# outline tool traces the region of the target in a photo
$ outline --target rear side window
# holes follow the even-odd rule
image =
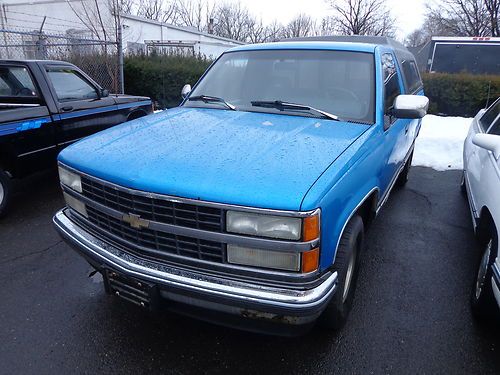
[[[498,99],[497,99],[495,103],[490,106],[490,107],[481,118],[479,122],[482,128],[482,130],[486,132],[488,130],[500,113],[500,98]]]
[[[388,113],[393,106],[394,101],[397,96],[401,94],[399,82],[399,78],[394,58],[393,58],[392,54],[387,53],[382,55],[383,75],[384,83],[385,113]]]
[[[98,95],[95,87],[76,71],[71,69],[61,68],[51,68],[46,71],[53,86],[59,101],[68,101],[92,99],[97,99]]]
[[[414,93],[423,86],[419,72],[417,66],[415,62],[411,60],[407,60],[402,63],[402,68],[404,75],[407,88],[409,93]]]
[[[0,97],[27,97],[32,98],[37,97],[37,92],[30,74],[27,68],[20,66],[0,66]]]

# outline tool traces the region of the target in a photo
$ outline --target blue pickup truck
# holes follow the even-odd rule
[[[184,99],[179,107],[122,124],[81,141],[63,150],[58,157],[61,184],[67,206],[56,214],[53,221],[60,234],[104,277],[105,290],[147,309],[166,308],[198,318],[241,328],[281,334],[302,333],[317,321],[334,330],[343,326],[353,301],[365,230],[384,204],[393,186],[406,184],[416,138],[428,105],[413,55],[396,42],[386,38],[339,37],[296,40],[236,47],[220,56],[192,89],[187,84],[182,91]]]

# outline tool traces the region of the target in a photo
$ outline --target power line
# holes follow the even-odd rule
[[[75,21],[68,20],[62,19],[56,17],[40,15],[27,13],[25,12],[11,11],[13,10],[6,9],[6,13],[10,13],[29,16],[32,17],[39,17],[43,19],[45,16],[48,19],[60,21],[72,26],[75,25],[84,26],[82,23]],[[56,23],[52,23],[46,22],[47,24],[51,24],[57,26],[61,26],[60,22]]]
[[[34,27],[32,28],[38,29],[40,25],[38,22],[14,18],[10,18],[9,21],[14,21],[21,22],[25,24],[24,26],[14,25],[11,27],[23,28]],[[63,31],[61,29],[57,29],[44,27],[43,31],[48,31],[60,33]],[[67,26],[62,25],[65,27]],[[35,26],[30,26],[33,25]]]

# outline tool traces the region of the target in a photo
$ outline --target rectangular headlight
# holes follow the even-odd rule
[[[227,220],[226,228],[228,232],[257,236],[293,240],[299,240],[301,237],[302,219],[298,218],[250,213],[234,211],[228,211],[226,216]]]
[[[76,191],[82,193],[81,177],[77,174],[70,171],[60,166],[58,168],[60,181],[62,184]]]
[[[77,199],[68,194],[64,192],[63,191],[63,195],[67,206],[73,209],[85,217],[89,217],[88,216],[85,204]]]
[[[227,259],[228,263],[258,267],[292,271],[300,271],[300,253],[284,252],[273,251],[261,249],[248,248],[230,244],[227,245]]]

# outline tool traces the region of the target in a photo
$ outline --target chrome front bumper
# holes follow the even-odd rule
[[[159,286],[161,296],[167,299],[201,308],[237,315],[247,318],[264,319],[295,325],[312,323],[321,313],[336,290],[337,282],[337,272],[332,272],[315,288],[303,290],[269,286],[239,281],[218,276],[214,276],[151,261],[137,257],[98,238],[73,222],[65,213],[65,208],[56,213],[53,219],[56,228],[65,241],[69,243],[98,269],[110,268],[126,276],[144,280]]]

